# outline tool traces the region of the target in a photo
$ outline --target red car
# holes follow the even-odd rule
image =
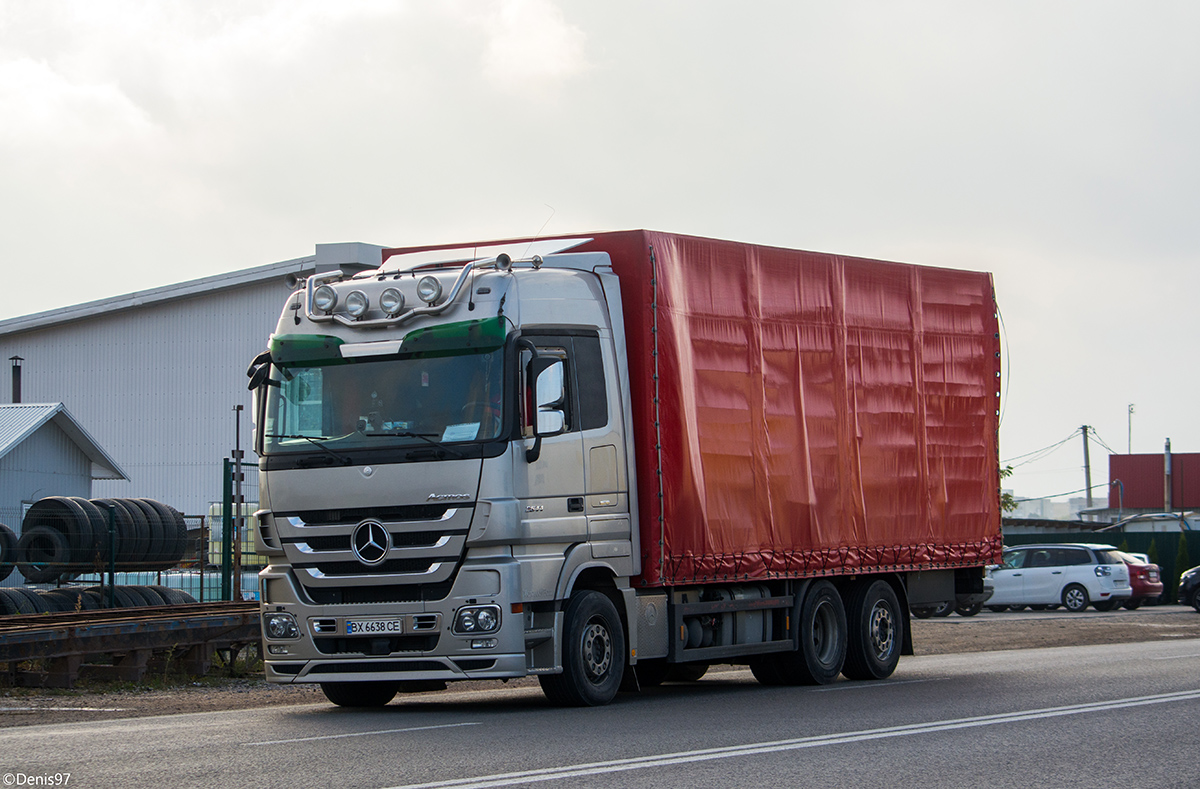
[[[1128,569],[1132,596],[1123,602],[1125,609],[1134,610],[1146,601],[1157,601],[1164,589],[1159,566],[1144,560],[1142,556],[1136,555],[1121,551],[1114,552],[1123,559]]]

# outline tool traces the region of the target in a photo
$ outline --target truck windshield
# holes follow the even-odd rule
[[[424,354],[325,360],[278,364],[272,369],[272,383],[265,387],[267,397],[263,438],[263,454],[334,452],[404,446],[488,441],[500,436],[503,409],[502,394],[503,349],[490,349],[480,352],[460,352],[449,355]]]

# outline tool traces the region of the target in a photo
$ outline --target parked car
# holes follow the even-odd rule
[[[1127,609],[1132,610],[1147,602],[1156,602],[1162,595],[1164,588],[1161,578],[1161,572],[1158,565],[1150,562],[1145,554],[1134,554],[1118,550],[1114,553],[1124,560],[1128,570],[1132,595],[1121,604]]]
[[[990,609],[1034,607],[1042,608],[1060,605],[1073,612],[1083,611],[1089,604],[1103,611],[1132,596],[1127,565],[1113,545],[1078,544],[1025,545],[1004,550],[1002,565],[987,570],[994,592],[987,604]]]
[[[1200,613],[1200,565],[1187,570],[1181,576],[1176,599],[1181,604],[1190,605]]]

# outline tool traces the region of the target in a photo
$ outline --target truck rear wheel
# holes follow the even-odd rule
[[[541,675],[539,679],[543,692],[552,703],[564,706],[598,706],[608,704],[615,696],[621,684],[625,662],[625,639],[620,617],[615,607],[606,595],[596,591],[585,590],[572,595],[564,615],[563,670],[561,674]]]
[[[859,680],[884,679],[893,673],[899,660],[904,631],[904,622],[895,592],[885,580],[857,583],[850,594],[847,616],[849,624],[847,654],[842,672],[848,679]]]
[[[328,700],[338,706],[359,708],[368,707],[384,707],[395,697],[401,683],[393,681],[374,681],[372,682],[350,682],[320,683],[320,687]]]
[[[779,653],[769,656],[771,665],[755,671],[752,663],[752,671],[757,679],[765,684],[777,684],[796,685],[829,684],[842,672],[847,652],[847,616],[842,600],[836,588],[829,581],[819,581],[810,586],[799,608],[798,622],[800,645],[798,651]]]

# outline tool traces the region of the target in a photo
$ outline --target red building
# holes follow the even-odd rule
[[[1108,507],[1112,509],[1157,511],[1155,512],[1200,509],[1200,453],[1174,453],[1170,454],[1109,455],[1109,492]],[[1166,500],[1165,492],[1168,484],[1167,459],[1170,458],[1170,501]]]

